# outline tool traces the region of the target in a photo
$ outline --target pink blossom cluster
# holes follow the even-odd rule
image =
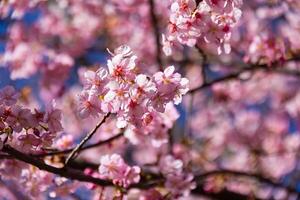
[[[19,95],[12,86],[6,86],[0,90],[0,121],[1,141],[6,140],[7,143],[24,152],[32,153],[40,151],[44,148],[49,147],[52,145],[53,140],[58,132],[62,131],[61,118],[61,111],[55,107],[54,101],[44,112],[36,110],[32,111],[28,109],[17,103]]]
[[[49,36],[42,34],[38,28],[32,29],[27,29],[22,23],[15,23],[10,28],[10,33],[5,52],[1,58],[1,64],[3,64],[9,68],[11,72],[10,77],[12,80],[28,78],[37,73],[40,72],[41,78],[40,83],[41,89],[40,93],[44,100],[51,101],[51,99],[59,94],[71,68],[74,64],[74,60],[68,52],[59,51],[47,47],[46,45],[36,41],[36,38],[49,38]]]
[[[194,116],[196,120],[191,121],[195,137],[204,142],[197,153],[199,157],[205,157],[205,161],[201,161],[200,168],[224,168],[238,171],[255,172],[262,170],[264,175],[276,178],[283,177],[288,173],[292,173],[297,162],[297,153],[299,149],[299,141],[300,137],[298,129],[294,130],[290,130],[290,119],[299,121],[299,111],[298,107],[299,95],[295,95],[298,90],[296,86],[297,81],[289,76],[284,78],[280,75],[276,74],[266,76],[266,73],[258,73],[245,82],[235,81],[230,81],[226,83],[214,85],[212,89],[213,95],[208,101],[201,99],[205,96],[199,95],[198,99],[204,104]],[[261,111],[257,108],[257,104],[262,104],[268,100],[268,110]],[[209,163],[216,160],[220,162]],[[253,106],[250,110],[249,105]],[[272,167],[276,164],[276,168]]]
[[[79,114],[83,117],[94,116],[105,113],[116,113],[118,119],[117,126],[120,128],[124,128],[128,123],[137,128],[145,127],[152,121],[155,112],[164,112],[166,104],[173,101],[176,105],[180,103],[183,95],[187,93],[188,89],[188,79],[182,78],[180,74],[174,72],[175,70],[174,66],[170,66],[165,69],[164,72],[157,72],[151,77],[144,74],[138,74],[135,62],[137,58],[128,46],[121,46],[115,50],[112,59],[107,61],[108,69],[100,68],[96,72],[90,71],[86,71],[85,76],[84,89],[79,96],[80,98]]]
[[[180,44],[187,45],[191,47],[195,46],[198,40],[203,40],[207,43],[217,46],[219,55],[223,52],[230,53],[231,49],[230,44],[231,30],[239,20],[242,13],[239,8],[242,4],[242,0],[208,0],[202,1],[197,5],[195,0],[174,0],[171,6],[171,12],[169,22],[169,30],[167,34],[162,36],[163,49],[164,53],[168,56],[172,54],[172,49]]]
[[[43,192],[45,192],[48,188],[49,190],[49,185],[52,183],[53,179],[53,174],[49,173],[45,171],[39,170],[37,168],[30,166],[28,168],[23,170],[22,173],[20,182],[27,190],[31,197],[43,197]]]
[[[245,61],[251,61],[251,63],[265,63],[269,65],[276,61],[284,61],[285,59],[286,48],[284,42],[282,38],[275,38],[271,36],[265,35],[261,35],[259,36],[255,36],[252,42],[249,47],[249,51],[247,57],[244,57]]]
[[[102,1],[82,1],[64,0],[51,2],[42,0],[10,0],[1,2],[0,11],[0,16],[5,17],[12,11],[12,17],[18,18],[15,22],[10,24],[8,31],[4,54],[0,58],[1,65],[5,65],[11,71],[10,78],[14,80],[22,78],[29,78],[35,74],[40,74],[40,94],[43,100],[50,102],[54,98],[58,97],[64,89],[65,82],[68,77],[71,68],[75,63],[76,58],[84,55],[86,51],[96,39],[102,28],[103,21],[102,20]],[[30,25],[22,23],[22,16],[32,9],[37,12],[41,15],[34,21]],[[83,25],[86,29],[81,29]]]
[[[26,193],[28,197],[35,198],[43,198],[44,196],[44,192],[49,189],[52,183],[54,175],[45,171],[40,170],[35,167],[30,165],[19,161],[8,159],[4,160],[1,160],[0,164],[1,180],[4,181],[8,180],[11,181],[13,180],[16,181],[16,185],[13,186],[17,189],[18,189],[22,188]],[[0,197],[3,198],[1,195],[3,195],[1,193]]]
[[[0,30],[0,35],[5,49],[0,58],[0,65],[9,69],[11,81],[36,75],[39,79],[39,91],[45,102],[35,99],[24,90],[19,93],[9,86],[0,90],[0,198],[18,199],[75,198],[83,190],[88,190],[88,199],[135,199],[144,200],[185,199],[189,200],[215,197],[228,200],[228,194],[232,195],[232,199],[296,199],[300,195],[297,188],[299,170],[300,128],[300,96],[299,77],[300,27],[300,0],[255,0],[251,1],[233,0],[174,0],[170,1],[148,0],[63,0],[55,1],[33,0],[0,0],[0,16],[5,18],[0,21],[0,27],[9,25],[7,30]],[[76,154],[81,154],[64,167],[63,162],[81,139],[96,126],[93,136]],[[125,43],[129,46],[122,46],[113,51],[105,67],[88,70],[84,67],[101,61],[105,47],[111,48]],[[79,67],[79,78],[83,86],[71,85],[65,81],[70,77],[73,84],[73,66]],[[39,16],[31,22],[26,21],[36,10]],[[61,110],[49,103],[54,95]],[[98,117],[110,115],[100,127]],[[38,109],[41,102],[49,105],[44,109]],[[184,101],[177,111],[174,105]],[[191,48],[182,47],[199,47],[199,53]],[[174,65],[182,74],[176,73]],[[188,94],[189,87],[194,89]],[[162,36],[162,43],[157,41]]]
[[[137,128],[133,127],[128,127],[125,131],[125,135],[124,135],[132,144],[136,145],[140,145],[144,147],[146,143],[150,143],[148,144],[156,148],[162,148],[162,146],[168,144],[169,140],[169,131],[174,125],[176,121],[179,117],[179,113],[178,112],[172,103],[168,103],[166,106],[165,111],[164,113],[156,112],[152,112],[152,120],[147,126],[142,129]]]
[[[99,169],[100,177],[104,179],[112,180],[115,185],[118,185],[126,188],[127,187],[131,184],[140,182],[140,175],[141,171],[140,167],[136,166],[129,166],[126,164],[121,156],[117,154],[113,154],[111,155],[105,155],[101,157]]]
[[[194,181],[193,182],[194,177],[192,173],[187,172],[184,168],[184,164],[182,160],[178,159],[171,155],[165,155],[167,156],[162,157],[159,162],[159,168],[161,172],[165,177],[166,179],[165,186],[169,191],[172,195],[173,198],[177,198],[181,196],[188,196],[191,190],[195,189],[196,185]]]

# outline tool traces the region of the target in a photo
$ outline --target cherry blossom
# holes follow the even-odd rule
[[[261,0],[246,1],[238,0],[172,0],[168,1],[146,0],[61,0],[57,1],[27,0],[6,0],[0,2],[0,172],[0,196],[9,199],[46,199],[50,198],[65,199],[83,198],[90,199],[130,199],[151,200],[176,199],[298,199],[300,195],[298,185],[300,136],[299,125],[300,120],[299,69],[300,3],[296,0],[271,1]]]
[[[218,54],[224,52],[228,54],[231,50],[229,42],[231,35],[231,28],[234,27],[239,20],[242,12],[239,8],[242,4],[242,1],[202,1],[197,6],[195,0],[175,0],[171,6],[171,12],[169,21],[170,25],[168,34],[163,36],[163,50],[166,55],[171,55],[173,47],[177,42],[192,47],[196,45],[199,40],[203,39],[207,43],[211,43],[216,44],[217,48]]]
[[[111,154],[113,155],[105,155],[101,157],[100,161],[99,172],[101,177],[112,180],[114,184],[119,185],[124,187],[128,187],[130,184],[134,183],[138,183],[140,179],[140,175],[141,170],[139,167],[135,166],[131,167],[126,164],[120,155],[116,154]]]
[[[1,104],[8,105],[8,106],[12,105],[16,103],[19,96],[19,95],[12,86],[7,86],[3,88],[2,88],[0,92],[0,100]]]
[[[172,101],[176,104],[180,104],[183,95],[187,93],[189,80],[185,78],[182,78],[179,73],[174,73],[175,69],[175,66],[170,66],[163,71],[165,72],[158,72],[153,75],[153,77],[142,74],[137,74],[134,70],[136,66],[136,58],[129,46],[121,46],[114,51],[113,58],[107,62],[109,72],[109,76],[104,69],[100,69],[102,76],[101,81],[90,80],[96,75],[92,72],[86,72],[85,75],[86,80],[83,81],[84,89],[80,96],[80,104],[79,112],[82,117],[88,117],[88,115],[96,116],[101,113],[117,113],[118,117],[118,127],[123,128],[129,123],[138,128],[139,127],[147,126],[151,122],[153,117],[151,113],[155,111],[164,112],[166,104]]]

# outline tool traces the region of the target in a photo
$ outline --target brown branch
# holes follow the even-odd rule
[[[198,5],[199,3],[203,1],[204,0],[196,0],[196,4]]]
[[[96,178],[83,174],[81,171],[72,169],[67,167],[63,168],[58,168],[45,164],[43,161],[21,152],[13,148],[6,144],[2,150],[2,151],[10,155],[16,159],[35,166],[40,169],[69,179],[92,183],[101,186],[113,186],[113,184],[109,181],[104,180]],[[203,185],[203,179],[204,179],[210,176],[221,175],[228,175],[253,178],[263,183],[269,184],[274,187],[279,187],[285,189],[290,192],[299,195],[299,193],[294,189],[288,186],[273,181],[260,175],[243,172],[240,172],[228,170],[217,170],[215,171],[207,172],[194,177],[197,183],[197,188],[191,192],[193,193],[216,198],[225,199],[229,196],[233,198],[229,199],[238,199],[245,200],[249,198],[249,196],[242,195],[237,193],[225,190],[220,191],[216,193],[211,193],[204,190]],[[146,189],[160,185],[164,183],[164,178],[160,175],[149,173],[143,172],[141,181],[137,184],[131,185],[130,188]],[[252,199],[257,199],[256,197]]]
[[[155,39],[156,47],[156,61],[159,66],[159,68],[162,72],[163,68],[162,64],[163,66],[161,55],[161,49],[160,36],[159,25],[158,20],[155,13],[155,5],[154,0],[149,0],[149,11],[150,13],[152,26]]]
[[[106,140],[100,141],[96,143],[85,146],[81,148],[78,152],[82,152],[82,151],[97,147],[108,144],[113,141],[123,136],[123,133],[120,133]],[[55,155],[66,154],[71,152],[75,149],[73,148],[68,149],[59,151],[54,151],[40,154],[34,155],[31,156],[38,157],[52,156]]]
[[[240,75],[241,74],[248,71],[254,71],[258,69],[256,68],[247,68],[243,69],[237,72],[229,74],[230,75],[226,75],[222,77],[221,77],[209,82],[207,82],[198,87],[195,88],[189,91],[188,93],[194,93],[201,90],[211,86],[217,83],[227,81],[238,78]]]
[[[25,162],[25,163],[30,164],[40,169],[69,179],[74,180],[91,183],[101,186],[113,186],[113,183],[109,181],[96,178],[86,175],[80,170],[74,170],[73,168],[69,168],[69,166],[65,166],[64,168],[59,168],[48,165],[41,160],[39,159],[23,153],[15,149],[8,145],[5,145],[2,150],[2,152],[4,152],[12,156],[14,159]],[[130,188],[148,189],[149,188],[162,184],[165,180],[159,175],[154,174],[152,173],[142,173],[142,175],[140,183],[131,185]],[[73,163],[72,159],[70,162],[70,166],[74,165],[78,165],[78,163]],[[83,166],[76,166],[77,169],[77,167],[81,168]],[[94,164],[87,164],[87,166],[92,165]],[[151,177],[151,179],[148,178]]]
[[[193,194],[208,197],[213,199],[222,200],[264,200],[249,194],[250,195],[241,194],[236,192],[230,191],[226,189],[223,189],[219,191],[215,192],[208,191],[204,189],[204,185],[200,184],[202,185],[197,185],[197,186],[192,192]]]
[[[247,172],[243,172],[230,170],[225,170],[217,170],[208,172],[195,176],[195,179],[197,183],[197,185],[204,179],[210,176],[221,175],[237,176],[242,177],[246,177],[255,179],[260,182],[268,184],[274,187],[277,187],[282,188],[286,190],[291,193],[300,194],[295,188],[288,186],[285,185],[281,183],[277,182],[274,181],[259,174],[251,173]]]
[[[264,70],[270,72],[288,75],[300,77],[300,71],[295,70],[279,69],[278,66],[280,64],[276,63],[272,66],[269,66],[265,64],[259,65],[254,65],[254,64],[247,67],[245,67],[240,70],[216,79],[205,83],[200,86],[193,89],[188,92],[189,93],[194,93],[201,90],[211,86],[217,83],[227,81],[238,78],[242,73],[249,72],[254,72],[260,70]],[[298,61],[300,58],[300,57],[296,57],[288,60],[286,61]]]
[[[67,166],[68,162],[71,162],[69,161],[73,159],[73,157],[74,157],[79,153],[84,144],[95,134],[98,129],[105,121],[108,117],[109,117],[110,113],[107,113],[103,118],[90,133],[88,133],[84,139],[74,148],[67,158],[65,162],[65,166]]]
[[[2,151],[9,154],[19,161],[22,161],[32,165],[35,166],[41,170],[42,170],[55,174],[69,179],[92,183],[103,186],[110,186],[114,185],[111,182],[104,180],[85,175],[80,171],[67,168],[57,168],[46,164],[41,160],[32,157],[16,150],[8,145],[5,145]]]

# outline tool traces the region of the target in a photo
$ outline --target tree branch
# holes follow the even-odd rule
[[[155,12],[155,7],[154,0],[149,0],[149,11],[150,13],[152,26],[154,34],[156,46],[156,61],[159,66],[159,68],[162,72],[163,68],[162,64],[163,66],[161,55],[161,50],[160,35],[159,26],[157,18]]]
[[[211,192],[204,189],[204,185],[200,184],[202,185],[197,185],[197,187],[191,192],[194,194],[203,196],[215,199],[222,200],[259,200],[263,200],[261,199],[250,195],[246,195],[235,192],[230,191],[226,189],[221,190],[216,192]]]
[[[11,155],[16,159],[32,165],[35,166],[41,170],[42,170],[67,178],[74,180],[78,180],[79,181],[92,183],[103,186],[110,186],[114,185],[111,182],[104,180],[85,175],[81,171],[69,169],[70,168],[57,168],[46,164],[42,161],[38,159],[32,157],[16,150],[8,145],[5,145],[2,151]]]
[[[210,176],[221,175],[230,175],[234,176],[254,178],[260,182],[268,184],[274,187],[279,187],[285,189],[289,192],[299,195],[299,192],[293,188],[290,187],[261,176],[261,175],[244,172],[233,171],[229,170],[218,170],[214,171],[208,172],[195,176],[195,178],[197,185],[196,189],[192,191],[193,193],[207,196],[211,197],[225,200],[228,196],[233,197],[229,199],[238,199],[245,200],[249,198],[249,196],[243,195],[233,192],[225,190],[220,191],[216,193],[211,193],[204,190],[203,180]],[[43,161],[21,152],[13,148],[8,145],[5,145],[2,151],[10,155],[14,158],[18,160],[35,166],[40,169],[72,180],[76,180],[84,182],[92,183],[101,186],[113,186],[113,184],[109,181],[104,180],[92,177],[84,174],[80,171],[65,167],[63,168],[58,168],[45,164]],[[161,175],[154,174],[152,173],[142,172],[142,177],[140,183],[129,186],[132,188],[147,189],[153,187],[163,184],[165,180]]]
[[[123,136],[124,134],[122,133],[120,133],[106,140],[100,141],[96,143],[85,146],[81,148],[78,152],[83,152],[81,151],[87,150],[92,148],[97,147],[108,144],[109,143]],[[68,149],[59,151],[54,151],[40,154],[34,155],[31,156],[38,157],[52,156],[55,155],[66,154],[71,152],[75,149],[73,148]]]
[[[189,93],[194,93],[201,90],[211,86],[217,83],[227,81],[238,78],[242,73],[249,72],[254,72],[260,70],[265,70],[269,72],[272,72],[282,74],[295,76],[300,77],[300,71],[294,70],[278,69],[278,63],[276,63],[272,66],[269,66],[265,64],[259,65],[254,65],[254,64],[244,68],[238,71],[224,76],[211,81],[205,83],[200,86],[193,89],[188,92]],[[288,60],[286,61],[298,61],[300,58],[300,57],[296,57]]]
[[[103,118],[90,133],[86,135],[86,136],[72,151],[67,158],[65,162],[65,166],[67,166],[67,165],[70,161],[71,159],[72,161],[73,157],[75,157],[78,152],[80,152],[81,149],[86,142],[95,134],[98,129],[105,121],[108,117],[109,117],[110,113],[107,113]]]
[[[253,173],[236,171],[223,169],[224,170],[217,170],[208,172],[195,176],[195,179],[197,183],[198,186],[202,180],[210,176],[221,175],[237,176],[242,177],[246,177],[255,179],[260,182],[268,184],[274,187],[277,187],[282,188],[286,190],[291,193],[299,194],[299,192],[294,188],[272,180],[268,178],[261,176],[263,175]]]
[[[63,168],[59,168],[48,165],[41,160],[33,157],[29,155],[23,153],[15,149],[8,145],[5,145],[2,150],[2,152],[4,152],[12,156],[14,159],[25,162],[25,163],[30,164],[40,169],[72,180],[76,180],[84,182],[92,183],[101,186],[113,186],[113,183],[109,181],[105,180],[104,180],[83,174],[81,170],[75,170],[66,166]],[[151,173],[144,173],[143,171],[140,183],[131,185],[130,188],[132,188],[147,189],[158,185],[163,183],[164,179],[159,175],[158,175]],[[73,161],[70,161],[70,166],[75,165],[77,165],[77,163],[73,163]],[[76,166],[80,168],[83,166]]]

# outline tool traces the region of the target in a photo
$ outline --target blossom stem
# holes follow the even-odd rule
[[[65,162],[65,166],[67,166],[67,165],[80,151],[83,146],[96,132],[100,126],[104,123],[105,123],[106,119],[109,117],[110,113],[107,113],[103,118],[94,128],[91,132],[87,134],[85,138],[74,148],[67,158]]]

